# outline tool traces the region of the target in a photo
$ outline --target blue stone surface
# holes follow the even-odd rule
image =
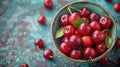
[[[105,66],[112,67],[119,67],[119,65],[117,65],[111,62],[105,65],[102,65],[97,62],[91,63],[83,63],[75,62],[65,58],[66,57],[61,56],[61,54],[57,51],[53,45],[51,36],[50,31],[50,27],[52,20],[56,13],[61,7],[70,2],[78,1],[82,1],[83,0],[53,0],[53,8],[49,10],[45,8],[44,9],[43,1],[45,0],[0,0],[0,65],[4,65],[6,67],[19,67],[20,64],[25,62],[26,63],[31,67],[107,67]],[[88,1],[95,2],[101,5],[105,8],[114,16],[117,26],[117,36],[120,37],[120,13],[115,12],[112,7],[113,7],[113,4],[120,2],[120,0],[113,0],[113,1],[109,3],[104,0],[84,0],[84,1]],[[48,48],[53,50],[55,56],[54,60],[49,61],[49,60],[44,59],[43,55],[43,51]],[[42,38],[43,39],[45,44],[45,48],[41,49],[42,51],[37,50],[34,45],[34,40],[38,38]],[[37,21],[37,20],[40,15],[45,15],[46,17],[46,21],[45,25],[39,25]],[[120,49],[117,49],[114,55],[108,55],[109,57],[112,61],[116,61],[118,56],[120,56]]]

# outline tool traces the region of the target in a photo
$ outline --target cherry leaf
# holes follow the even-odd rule
[[[60,28],[56,31],[55,38],[59,38],[63,36],[63,34],[64,28],[62,27]]]
[[[112,38],[109,36],[108,35],[105,39],[105,44],[107,48],[111,48],[110,47],[112,43]]]

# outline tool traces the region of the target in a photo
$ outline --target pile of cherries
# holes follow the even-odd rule
[[[59,50],[67,56],[68,56],[73,59],[88,59],[97,57],[105,52],[107,49],[105,45],[105,38],[108,36],[110,36],[109,28],[112,26],[112,22],[110,18],[106,16],[101,16],[98,14],[94,12],[91,12],[88,8],[84,7],[85,8],[82,8],[78,11],[74,12],[71,14],[63,14],[60,18],[61,27],[65,28],[64,29],[63,34],[64,34],[61,39],[59,47]],[[73,25],[75,20],[79,18],[81,18],[85,19],[85,22],[80,24],[78,27],[76,27]]]

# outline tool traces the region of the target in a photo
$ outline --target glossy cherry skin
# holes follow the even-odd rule
[[[19,66],[22,67],[29,67],[28,64],[24,63],[23,63]]]
[[[115,45],[116,48],[120,48],[120,38],[118,37],[117,37]]]
[[[98,21],[100,17],[97,13],[91,13],[89,18],[90,18],[91,21]]]
[[[120,12],[120,3],[115,3],[117,4],[114,4],[113,8],[116,12]]]
[[[67,14],[63,14],[60,19],[61,20],[61,24],[65,26],[65,25],[69,25],[70,24],[69,20],[69,16],[71,15]]]
[[[120,55],[117,60],[118,64],[120,64]]]
[[[69,21],[71,24],[78,18],[80,18],[80,14],[78,13],[72,13],[69,17]]]
[[[105,34],[98,30],[97,30],[93,32],[91,38],[92,36],[92,40],[96,43],[100,43],[103,42],[105,38]]]
[[[69,37],[64,37],[61,39],[61,43],[64,42],[69,42]]]
[[[44,41],[41,39],[39,38],[35,40],[34,45],[39,47],[40,48],[44,47]]]
[[[103,57],[103,58],[99,60],[99,63],[103,64],[107,64],[108,62],[108,57],[107,56]]]
[[[65,27],[64,30],[64,36],[68,37],[72,35],[73,33],[74,35],[75,28],[71,25],[69,25]]]
[[[81,59],[82,57],[82,52],[79,50],[72,50],[70,54],[70,58],[75,59]]]
[[[44,0],[44,7],[48,9],[51,9],[53,5],[53,4],[52,0]]]
[[[94,32],[96,30],[101,30],[101,26],[99,22],[97,21],[93,21],[90,23],[90,26]]]
[[[39,16],[38,19],[38,23],[40,24],[44,24],[46,20],[45,16]]]
[[[89,36],[84,36],[80,39],[82,39],[82,44],[84,47],[88,47],[93,45],[92,40],[93,39]]]
[[[101,17],[99,22],[100,22],[102,28],[105,29],[109,28],[110,27],[112,23],[110,19],[111,18],[109,18],[105,16],[104,16],[102,17]]]
[[[106,2],[111,2],[113,0],[106,0]]]
[[[71,35],[69,39],[69,45],[74,49],[79,48],[81,44],[81,38],[77,35]]]
[[[90,34],[92,30],[90,26],[88,25],[90,24],[84,23],[83,23],[79,25],[78,30],[79,34],[82,35],[89,35]]]
[[[89,57],[94,58],[97,56],[97,55],[96,51],[91,47],[87,47],[85,48],[83,54],[84,52],[84,57],[87,58],[91,58]]]
[[[101,44],[97,44],[95,48],[97,52],[101,54],[105,52],[106,51],[106,47],[104,43],[99,43]]]
[[[53,59],[54,54],[52,50],[50,49],[46,49],[48,50],[45,50],[43,54],[44,58],[48,60]]]
[[[64,42],[62,43],[61,43],[59,47],[60,51],[66,55],[69,55],[72,49],[70,48],[72,47],[70,47],[68,42]]]
[[[85,7],[80,10],[80,15],[83,17],[89,17],[90,14],[90,10],[87,8]]]

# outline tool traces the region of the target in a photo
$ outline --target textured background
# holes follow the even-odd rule
[[[53,0],[53,9],[49,10],[45,9],[43,5],[43,0],[0,0],[0,65],[4,65],[6,67],[19,67],[20,64],[24,62],[26,62],[31,67],[100,67],[102,66],[107,67],[105,66],[113,67],[118,66],[111,62],[110,62],[106,65],[102,65],[96,62],[94,63],[82,63],[74,62],[63,57],[60,54],[54,47],[51,38],[52,40],[50,33],[50,25],[53,17],[60,7],[61,7],[70,2],[76,1],[74,0]],[[109,3],[108,3],[103,0],[87,0],[90,1],[95,2],[103,6],[113,15],[117,24],[117,36],[120,37],[120,13],[116,13],[112,8],[112,5],[115,3],[120,2],[120,0],[113,0],[113,2]],[[50,61],[44,59],[42,51],[38,51],[34,46],[34,40],[38,38],[42,38],[44,40],[45,44],[45,48],[41,50],[44,50],[48,48],[52,49],[55,55],[55,56],[54,60]],[[37,17],[41,15],[45,15],[47,19],[46,24],[44,25],[39,25],[37,22]],[[118,49],[113,56],[109,56],[110,59],[114,61],[116,60],[119,55],[120,57],[120,49]],[[81,0],[75,0],[78,1],[83,1]]]

